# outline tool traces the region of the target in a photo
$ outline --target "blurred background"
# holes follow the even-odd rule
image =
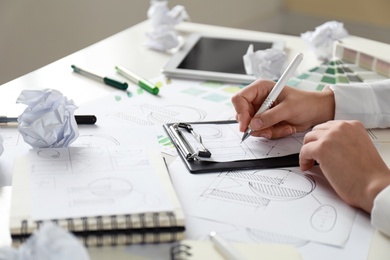
[[[32,1],[18,0],[0,0],[0,84],[5,83],[90,45],[147,19],[147,11],[150,5],[150,0],[69,0],[65,1],[53,0],[36,0]],[[336,20],[343,23],[350,34],[390,44],[390,0],[330,0],[324,1],[302,0],[212,0],[168,0],[171,8],[176,4],[184,5],[190,17],[192,22],[293,35],[299,36],[303,32],[312,31],[318,26],[327,21]]]

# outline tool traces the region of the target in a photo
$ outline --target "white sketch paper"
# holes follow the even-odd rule
[[[243,160],[249,160],[283,156],[300,152],[301,147],[303,143],[303,139],[306,132],[299,133],[283,138],[272,140],[264,138],[251,136],[244,142],[241,141],[243,133],[239,131],[238,123],[220,124],[211,123],[207,124],[193,124],[191,125],[195,133],[201,136],[203,145],[211,152],[211,158],[200,158],[203,160],[218,162],[225,162]],[[198,140],[194,136],[193,134],[185,130],[181,130],[182,133],[186,139],[196,151],[203,150]]]
[[[188,215],[255,229],[281,234],[307,240],[338,246],[343,246],[348,240],[352,225],[357,211],[346,204],[338,197],[317,168],[312,171],[302,172],[297,168],[273,169],[227,172],[204,174],[190,174],[180,160],[175,160],[170,166],[171,177],[185,211]]]
[[[82,131],[81,139],[70,148],[51,148],[30,150],[29,157],[31,166],[30,170],[32,203],[32,216],[35,220],[83,217],[153,212],[168,211],[173,210],[169,199],[164,191],[159,178],[149,157],[149,151],[158,150],[156,135],[152,128],[129,128],[123,127],[119,130],[110,129],[111,135],[101,134],[95,130],[92,135],[87,131]]]

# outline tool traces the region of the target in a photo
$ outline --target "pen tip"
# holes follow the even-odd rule
[[[244,133],[240,144],[241,144],[249,137],[250,133],[248,131]]]

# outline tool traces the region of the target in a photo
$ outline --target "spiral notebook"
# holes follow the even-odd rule
[[[120,171],[107,177],[104,168],[109,163],[94,151],[77,148],[71,148],[31,150],[28,156],[24,156],[16,160],[13,178],[13,185],[10,218],[10,232],[15,246],[22,242],[45,222],[50,221],[75,234],[87,246],[120,245],[147,243],[173,242],[184,238],[185,225],[184,214],[177,198],[164,162],[159,151],[148,151],[148,156],[141,159],[132,160],[127,158],[129,151],[116,147],[106,148],[112,158],[116,151],[119,155],[115,159],[115,168],[132,168],[133,175],[128,170],[124,176]],[[93,172],[79,173],[91,161],[85,160],[86,155],[102,162],[95,166]],[[147,171],[151,170],[148,165],[152,168],[156,179],[153,186],[153,179]],[[73,156],[77,158],[70,161],[61,158],[65,156]],[[65,190],[59,190],[59,186],[63,186],[68,183]],[[77,173],[70,171],[69,168],[78,169]],[[53,195],[38,196],[40,193]],[[47,164],[54,159],[58,162]],[[84,160],[79,160],[78,156],[82,156]],[[39,153],[41,160],[37,160]],[[131,199],[126,201],[126,196]],[[54,176],[54,172],[60,173]]]
[[[287,259],[292,260],[297,260],[301,259],[299,251],[294,247],[290,245],[270,244],[241,243],[240,243],[236,242],[230,244],[247,260],[264,259],[283,260]],[[215,247],[211,241],[207,240],[194,240],[186,239],[173,245],[170,250],[170,254],[171,260],[188,260],[205,259],[222,260],[226,259]]]

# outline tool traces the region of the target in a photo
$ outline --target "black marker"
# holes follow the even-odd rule
[[[97,121],[97,119],[95,115],[75,115],[75,119],[78,125],[79,124],[95,124]],[[16,123],[18,122],[18,118],[16,117],[8,117],[0,116],[0,124]]]

